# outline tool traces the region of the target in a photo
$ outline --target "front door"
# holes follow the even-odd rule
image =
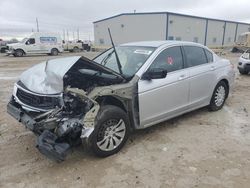
[[[27,46],[25,46],[27,54],[28,53],[39,53],[40,51],[40,46],[36,40],[35,38],[30,38],[26,41],[25,45]]]
[[[179,46],[174,46],[176,47],[171,47],[164,50],[158,55],[152,63],[148,70],[156,68],[159,69],[163,69],[168,72],[166,77],[161,79],[141,80],[138,83],[139,99],[139,103],[140,125],[142,127],[146,127],[169,118],[174,116],[184,110],[188,103],[188,92],[189,88],[188,79],[189,75],[186,69],[184,69],[184,64],[182,51]]]

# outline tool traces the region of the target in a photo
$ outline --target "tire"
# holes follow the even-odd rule
[[[56,48],[53,48],[51,51],[51,55],[53,56],[57,56],[59,52],[58,51]]]
[[[216,111],[220,110],[223,106],[228,95],[229,90],[225,82],[224,81],[220,81],[216,86],[213,93],[210,103],[209,108],[212,111]]]
[[[15,50],[14,56],[17,57],[22,57],[24,54],[23,50],[19,49]]]
[[[118,152],[119,152],[126,142],[128,138],[130,133],[129,124],[129,120],[127,115],[121,108],[111,105],[106,105],[102,107],[101,107],[100,111],[96,120],[96,125],[94,130],[90,138],[90,147],[94,154],[100,157],[106,157],[114,154]]]
[[[244,75],[249,73],[247,72],[249,71],[247,71],[243,69],[239,69],[240,74]]]
[[[80,52],[80,49],[79,48],[75,46],[73,49],[73,51],[74,53],[79,52]]]

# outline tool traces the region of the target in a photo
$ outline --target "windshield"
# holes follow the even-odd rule
[[[28,38],[25,38],[21,40],[20,43],[25,43],[26,42]]]
[[[155,49],[156,48],[150,47],[129,46],[119,46],[115,48],[117,52],[120,62],[122,67],[121,68],[123,76],[127,77],[131,77],[135,75],[135,74],[146,61],[148,59]],[[113,48],[111,48],[100,55],[93,59],[93,61],[109,68],[119,73],[118,63],[117,62]]]

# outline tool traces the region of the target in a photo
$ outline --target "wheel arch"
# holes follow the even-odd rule
[[[108,95],[106,96],[101,96],[96,99],[100,106],[105,105],[112,105],[121,108],[127,115],[129,119],[130,124],[129,126],[131,131],[135,129],[135,121],[134,116],[131,110],[129,109],[131,105],[128,104],[131,102],[124,100],[122,100],[117,97],[112,96]]]
[[[52,51],[53,50],[57,50],[59,54],[59,49],[55,47],[54,47],[52,48],[51,49],[51,53]]]
[[[228,96],[230,88],[229,81],[225,78],[224,78],[220,80],[217,84],[220,82],[224,82],[226,84],[227,88],[226,99]]]
[[[125,111],[127,114],[128,110],[124,102],[116,97],[108,95],[106,96],[100,96],[95,100],[101,105],[113,105],[118,107]]]
[[[25,49],[19,48],[15,49],[14,51],[20,50],[24,53],[22,54],[26,54],[27,53],[23,50]]]

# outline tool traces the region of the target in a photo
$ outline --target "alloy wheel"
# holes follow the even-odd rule
[[[98,134],[97,141],[97,145],[99,148],[100,149],[104,151],[111,151],[118,147],[122,142],[125,136],[126,130],[125,122],[121,119],[120,120],[114,119],[113,119],[106,121],[100,128]]]
[[[218,107],[222,105],[224,102],[226,95],[226,90],[223,86],[219,86],[216,91],[215,96],[215,103],[217,107],[218,105]]]

